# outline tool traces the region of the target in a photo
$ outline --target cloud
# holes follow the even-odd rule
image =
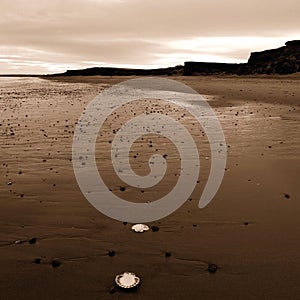
[[[65,67],[85,67],[87,61],[111,65],[144,66],[162,66],[182,63],[186,60],[246,61],[250,51],[281,46],[286,40],[300,36],[300,23],[299,18],[300,2],[296,0],[287,0],[283,2],[271,0],[247,0],[243,1],[231,0],[224,1],[220,0],[181,0],[177,1],[139,0],[46,0],[32,1],[18,0],[12,1],[0,0],[0,61],[1,73],[9,72],[9,62],[5,62],[1,55],[18,55],[25,60],[38,62],[34,66],[35,72],[55,70],[55,64],[59,70]],[[30,70],[30,67],[23,67],[19,58],[15,61],[18,71]]]

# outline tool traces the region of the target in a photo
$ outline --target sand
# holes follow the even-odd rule
[[[123,81],[125,77],[88,77],[40,79],[36,78],[0,78],[0,107],[1,111],[0,130],[1,155],[0,176],[0,299],[296,299],[299,295],[300,246],[299,235],[300,226],[299,179],[300,159],[299,155],[300,135],[300,79],[298,75],[277,77],[170,77],[187,84],[206,97],[220,119],[227,143],[228,157],[224,180],[213,201],[205,209],[198,209],[196,196],[201,190],[202,176],[197,192],[181,208],[166,218],[147,224],[158,226],[160,231],[150,231],[139,234],[130,229],[131,225],[108,218],[92,207],[82,194],[75,179],[72,164],[72,142],[74,127],[85,106],[101,91],[115,83]],[[142,280],[137,290],[126,292],[114,287],[114,276],[125,271],[135,272]],[[172,182],[166,181],[161,188],[161,193],[172,186]],[[208,272],[209,263],[218,267],[215,273]],[[118,184],[112,180],[109,184],[118,194]],[[209,158],[203,170],[206,175]],[[171,157],[174,150],[167,148]],[[98,165],[106,164],[99,159]],[[146,171],[140,168],[141,175]],[[143,166],[143,157],[139,163]],[[134,192],[129,189],[124,192]]]

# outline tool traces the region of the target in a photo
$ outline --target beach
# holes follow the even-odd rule
[[[86,105],[104,90],[112,85],[134,77],[74,76],[70,77],[34,78],[0,78],[0,108],[1,112],[0,129],[1,156],[0,173],[0,299],[205,299],[296,299],[300,294],[299,276],[300,264],[300,243],[299,239],[300,221],[299,177],[300,163],[299,151],[300,141],[300,78],[298,74],[283,76],[172,76],[167,78],[179,81],[193,88],[205,98],[214,110],[223,128],[227,150],[227,163],[223,182],[212,202],[203,209],[199,209],[197,196],[203,187],[202,176],[199,188],[183,206],[167,217],[146,225],[156,226],[159,230],[136,233],[131,230],[131,224],[114,220],[97,211],[85,198],[77,184],[72,165],[72,142],[76,124]],[[141,278],[140,286],[131,292],[115,287],[114,277],[125,271],[133,272]],[[204,154],[204,176],[208,173],[209,155]],[[100,157],[98,165],[104,168],[110,163]],[[171,184],[167,181],[162,186],[162,195]],[[119,185],[108,176],[109,184]],[[217,270],[209,269],[214,264]],[[114,251],[114,255],[109,255],[109,251]]]

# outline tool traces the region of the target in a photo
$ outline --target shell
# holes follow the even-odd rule
[[[134,225],[130,228],[136,232],[142,232],[150,230],[148,229],[150,228],[146,225],[144,224],[136,224]]]
[[[120,274],[115,277],[115,281],[118,286],[125,289],[128,289],[136,287],[140,282],[140,278],[135,275],[134,273],[130,272],[125,272],[122,274]]]

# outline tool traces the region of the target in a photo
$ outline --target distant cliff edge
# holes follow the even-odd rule
[[[247,64],[243,68],[242,74],[251,74],[255,73],[260,74],[290,74],[300,72],[300,40],[295,40],[293,41],[289,41],[285,43],[285,46],[275,49],[267,50],[259,52],[255,52],[251,53],[250,57]]]
[[[185,76],[198,75],[229,74],[245,75],[254,74],[290,74],[300,72],[300,40],[287,41],[284,46],[280,48],[251,53],[247,63],[241,64],[218,63],[204,62],[185,62],[183,66],[155,69],[132,69],[122,68],[96,67],[78,70],[69,70],[63,73],[48,75],[46,76],[92,76],[96,75],[105,76],[157,76],[166,75],[170,76],[175,75],[181,75]]]

